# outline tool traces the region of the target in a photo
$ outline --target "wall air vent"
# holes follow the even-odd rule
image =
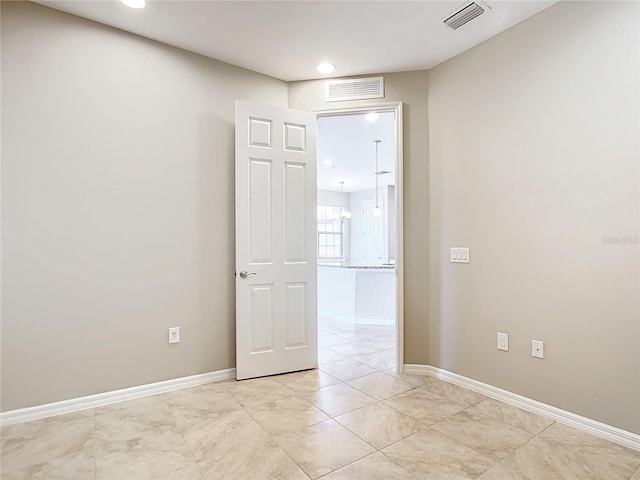
[[[384,84],[383,77],[368,77],[368,78],[337,80],[330,80],[326,82],[326,102],[343,101],[382,98],[384,97]]]
[[[453,13],[444,20],[445,25],[454,30],[457,29],[484,13],[488,6],[479,2],[473,1],[466,3],[460,7]]]

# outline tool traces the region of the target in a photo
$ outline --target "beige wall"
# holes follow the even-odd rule
[[[563,2],[430,71],[429,89],[431,293],[429,321],[428,363],[636,433],[640,433],[639,162],[639,4],[635,2]],[[448,248],[455,245],[471,247],[469,266],[448,263]],[[510,352],[498,352],[495,348],[497,331],[510,334]],[[545,341],[545,360],[533,359],[530,353],[533,338]],[[607,243],[607,237],[618,237],[622,243]]]
[[[427,328],[428,306],[427,298],[429,281],[428,266],[428,209],[429,201],[427,185],[429,180],[428,148],[427,99],[428,73],[424,71],[384,74],[385,98],[375,100],[325,103],[325,81],[314,81],[296,82],[289,84],[289,107],[300,109],[357,107],[377,103],[403,102],[404,152],[404,254],[406,259],[405,266],[404,284],[405,300],[404,304],[405,314],[405,363],[427,364]]]
[[[2,3],[2,411],[235,366],[234,234],[233,137],[235,98],[283,106],[287,105],[287,87],[285,83],[30,3]],[[168,346],[167,327],[181,326],[182,343]]]

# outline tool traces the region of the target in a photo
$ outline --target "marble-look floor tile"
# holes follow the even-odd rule
[[[45,469],[44,464],[62,458],[79,456],[93,458],[95,417],[86,417],[63,423],[42,422],[42,429],[37,429],[32,425],[24,429],[24,435],[12,435],[6,438],[2,436],[1,443],[1,455],[0,462],[2,469],[3,475],[10,472],[40,465],[39,469]]]
[[[166,399],[175,419],[175,424],[180,430],[184,430],[205,420],[214,419],[226,414],[242,410],[242,406],[238,402],[230,393],[223,393],[215,392],[208,395],[203,391],[191,392],[181,395],[175,394]]]
[[[198,468],[194,462],[194,465],[171,472],[163,476],[163,480],[201,480],[202,478],[200,472]]]
[[[580,476],[577,472],[573,472],[570,477],[560,477],[558,471],[558,466],[554,467],[543,464],[531,465],[527,468],[521,469],[513,463],[523,462],[523,457],[520,456],[517,462],[512,461],[510,457],[494,466],[479,476],[476,480],[558,480],[568,478],[579,480],[583,480],[590,477]],[[568,465],[561,469],[566,471],[572,467]],[[534,461],[545,461],[542,457]]]
[[[150,396],[139,399],[117,403],[97,408],[95,417],[96,439],[104,439],[116,442],[120,442],[164,431],[173,431],[176,427],[176,421],[169,405],[161,396]]]
[[[377,452],[322,477],[322,480],[357,480],[361,479],[372,480],[415,480],[415,477],[402,467],[393,462],[379,452]]]
[[[435,424],[431,428],[444,434],[462,444],[496,461],[496,462],[504,458],[516,449],[531,439],[533,435],[523,430],[475,411],[473,407],[446,418]]]
[[[552,480],[568,478],[575,480],[628,480],[640,464],[640,453],[563,425],[555,423],[480,477],[483,480]]]
[[[494,419],[518,428],[527,432],[532,435],[536,435],[554,423],[554,421],[549,419],[493,399],[485,399],[466,410],[473,415]]]
[[[280,381],[283,383],[289,388],[298,393],[312,391],[317,389],[335,384],[340,383],[340,380],[318,369],[310,370],[292,373],[281,376]]]
[[[343,344],[351,342],[350,340],[335,334],[328,334],[324,335],[319,335],[318,339],[318,343],[319,347],[325,348]]]
[[[557,452],[562,447],[578,453],[580,463],[588,466],[593,472],[600,472],[609,479],[615,479],[617,474],[622,478],[631,474],[640,466],[640,452],[580,431],[571,427],[559,423],[555,423],[542,432],[536,437],[554,446]]]
[[[451,479],[459,480],[474,479],[494,465],[494,461],[458,443],[438,432],[429,429],[417,433],[382,450],[385,455],[421,479],[436,480],[446,480]]]
[[[383,373],[396,377],[408,384],[413,388],[418,388],[426,385],[436,380],[436,378],[428,375],[416,375],[412,374],[396,373],[395,368],[387,370],[384,370]]]
[[[435,380],[421,387],[391,398],[384,402],[390,406],[429,425],[435,423],[443,418],[459,412],[488,398],[469,390],[439,380]]]
[[[131,439],[123,442],[100,439],[96,440],[96,480],[148,480],[152,480],[163,477],[177,470],[193,466],[193,461],[181,434],[176,432],[162,431],[142,437]]]
[[[391,349],[354,357],[352,358],[355,360],[371,367],[377,370],[387,370],[396,366],[397,358],[395,350]]]
[[[209,457],[211,452],[218,448],[218,444],[229,445],[235,444],[240,445],[246,440],[252,437],[265,439],[269,436],[244,409],[231,412],[214,419],[209,419],[193,425],[182,434],[195,462],[203,461]],[[228,452],[234,452],[230,448]],[[222,449],[223,453],[227,450]]]
[[[381,349],[366,344],[362,342],[351,342],[343,344],[334,346],[328,349],[332,351],[342,355],[349,358],[362,355],[370,354],[381,350]]]
[[[381,449],[390,445],[417,432],[427,428],[424,424],[398,412],[397,410],[380,403],[376,403],[337,417],[334,419],[377,449]]]
[[[279,380],[280,376],[274,376],[264,377],[242,380],[232,380],[219,383],[222,385],[226,392],[233,394],[238,393],[258,393],[262,391],[280,388],[285,385]]]
[[[51,432],[60,427],[74,421],[95,417],[95,408],[90,408],[75,412],[59,415],[37,420],[0,427],[0,438],[5,439],[16,437],[28,437],[45,432]]]
[[[3,464],[0,469],[2,480],[33,480],[37,479],[48,480],[85,480],[94,479],[95,475],[95,463],[93,441],[83,449],[46,462],[11,471],[7,471]]]
[[[370,396],[378,400],[383,400],[388,398],[408,391],[413,389],[413,387],[399,378],[380,372],[348,381],[347,383]]]
[[[343,360],[326,364],[320,365],[319,369],[342,381],[346,381],[374,373],[376,372],[376,370],[359,362],[349,359]]]
[[[290,457],[282,448],[278,446],[270,439],[265,443],[252,438],[238,450],[238,454],[232,453],[219,457],[217,461],[208,464],[209,468],[202,473],[202,480],[237,480],[258,479],[281,480],[309,480],[309,478],[300,467]]]
[[[384,403],[404,414],[419,420],[427,425],[430,425],[444,418],[457,413],[470,406],[466,403],[461,403],[454,401],[448,401],[447,398],[440,396],[432,392],[425,386],[410,391],[385,400]]]
[[[395,335],[386,335],[381,337],[376,337],[365,340],[361,342],[365,346],[373,348],[377,351],[395,349],[397,345],[397,343]]]
[[[484,400],[488,400],[488,397],[465,388],[459,387],[450,383],[436,379],[435,381],[429,383],[424,387],[432,393],[437,395],[440,397],[445,399],[449,402],[454,402],[469,407]]]
[[[377,402],[373,398],[346,384],[337,384],[314,391],[304,395],[304,398],[313,404],[321,410],[332,417],[346,413],[371,404]]]
[[[374,452],[372,447],[333,420],[326,421],[316,424],[299,431],[285,434],[277,437],[278,443],[310,477],[314,479],[338,469]]]
[[[275,401],[294,396],[295,392],[286,386],[275,377],[264,378],[265,382],[256,382],[261,379],[236,382],[236,386],[230,387],[230,392],[235,400],[244,407],[255,404]]]
[[[310,425],[329,419],[328,416],[303,398],[294,397],[275,401],[251,405],[246,408],[247,412],[270,434],[276,435],[298,430]]]
[[[165,400],[175,395],[182,396],[189,394],[208,396],[225,393],[229,391],[229,386],[236,383],[236,379],[226,379],[228,380],[214,382],[187,388],[183,388],[157,395]]]
[[[223,396],[232,396],[236,389],[232,386],[237,382],[228,382],[224,381],[200,386],[194,388],[182,389],[166,393],[159,395],[165,402],[171,406],[182,403],[188,403],[190,399],[206,399],[215,398]],[[274,385],[281,386],[283,385],[279,382],[275,382]]]
[[[370,332],[359,332],[355,330],[349,331],[343,331],[335,334],[346,339],[353,342],[362,342],[376,338],[380,335]]]
[[[294,479],[307,480],[306,475],[256,422],[245,411],[228,414],[213,420],[209,420],[193,427],[184,433],[185,440],[205,480],[242,480],[252,478],[277,479],[282,480]]]
[[[318,348],[318,364],[321,365],[329,363],[335,362],[346,359],[347,357],[343,355],[333,351],[327,348]]]
[[[390,335],[395,333],[395,325],[355,325],[355,332],[362,335],[369,335],[373,337],[378,337]]]

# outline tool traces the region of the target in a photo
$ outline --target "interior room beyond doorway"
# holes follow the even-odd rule
[[[345,375],[367,372],[367,367],[377,370],[393,369],[396,365],[396,204],[395,178],[396,174],[395,111],[384,111],[318,117],[318,297],[319,361],[321,369],[339,370],[343,367],[351,372],[341,372]]]

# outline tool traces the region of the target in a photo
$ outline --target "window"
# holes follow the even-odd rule
[[[341,216],[342,207],[319,205],[317,208],[318,259],[344,259],[343,240],[343,224]]]

